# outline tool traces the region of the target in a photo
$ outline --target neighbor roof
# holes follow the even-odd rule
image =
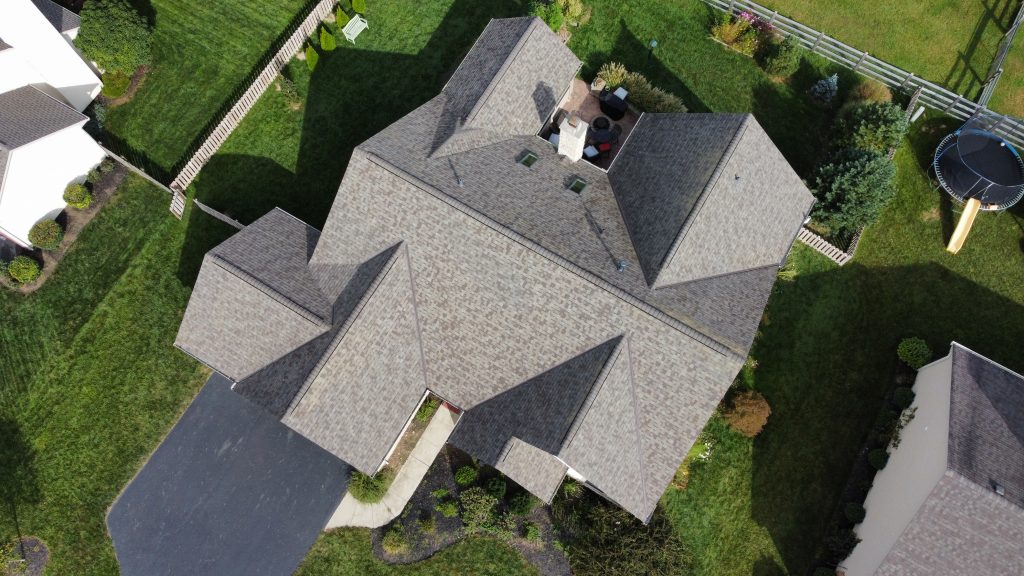
[[[622,153],[654,136],[673,154],[664,161],[681,164],[701,155],[710,156],[688,181],[677,173],[675,194],[693,195],[693,208],[678,210],[666,234],[675,253],[669,266],[681,280],[657,288],[647,278],[620,204],[621,195],[642,192],[620,172],[617,179],[587,162],[569,162],[537,135],[574,78],[580,62],[538,18],[493,19],[440,94],[355,149],[326,224],[311,256],[297,259],[286,283],[268,280],[273,257],[237,267],[252,277],[247,285],[217,274],[223,254],[205,260],[177,343],[215,368],[246,373],[234,390],[269,405],[286,423],[365,472],[374,472],[427,388],[465,411],[451,440],[548,500],[570,466],[597,489],[641,519],[650,518],[662,492],[745,358],[777,271],[811,203],[810,195],[779,154],[744,155],[771,145],[752,116],[693,115],[687,123],[645,114]],[[329,329],[298,334],[292,325],[300,315],[279,304],[307,288],[334,306]],[[743,173],[743,184],[716,185],[715,173]],[[697,261],[688,254],[703,238],[713,258]],[[765,167],[767,191],[756,184],[761,162],[782,162],[782,167]],[[539,157],[530,168],[515,162],[528,149]],[[580,194],[566,189],[575,177],[589,184]],[[302,371],[275,388],[273,382],[291,368]],[[643,158],[635,157],[622,169],[642,171]],[[282,334],[256,329],[272,318]],[[262,226],[235,235],[247,247],[246,235],[257,234]],[[745,214],[768,211],[770,222]],[[660,198],[673,195],[666,179]],[[723,205],[739,213],[733,223]],[[211,289],[238,293],[227,296],[211,294]]]
[[[11,48],[11,46],[5,42],[4,42],[2,38],[0,38],[0,51],[2,51],[6,49]]]
[[[87,117],[68,106],[31,86],[25,86],[0,94],[0,184],[6,169],[6,165],[11,151],[53,133],[86,121]]]
[[[35,5],[44,16],[59,32],[64,33],[79,28],[81,23],[79,15],[58,4],[52,0],[32,0]]]

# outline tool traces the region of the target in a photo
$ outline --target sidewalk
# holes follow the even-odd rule
[[[324,529],[348,526],[376,528],[385,525],[400,514],[421,482],[430,466],[445,444],[460,416],[441,406],[435,414],[403,466],[398,472],[388,491],[379,502],[369,504],[358,501],[347,492]]]

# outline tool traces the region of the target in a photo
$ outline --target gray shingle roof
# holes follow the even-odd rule
[[[35,5],[44,16],[59,32],[63,33],[80,27],[80,16],[51,0],[32,0]]]
[[[7,50],[5,49],[11,48],[11,46],[5,42],[4,42],[2,38],[0,38],[0,51]]]
[[[6,166],[10,151],[28,144],[48,135],[86,121],[87,117],[59,101],[30,86],[25,86],[0,94],[0,184],[6,170]]]

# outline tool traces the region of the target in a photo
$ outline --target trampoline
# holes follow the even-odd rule
[[[935,153],[933,167],[940,186],[959,203],[966,203],[973,198],[980,203],[979,209],[987,211],[1005,210],[1019,201],[1024,194],[1024,162],[1010,143],[992,133],[982,121],[972,120],[942,140]]]

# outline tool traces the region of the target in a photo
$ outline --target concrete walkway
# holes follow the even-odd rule
[[[433,461],[445,444],[459,417],[443,406],[438,409],[381,501],[369,504],[358,501],[350,493],[346,494],[327,524],[326,529],[348,526],[376,528],[384,525],[399,516],[421,482]]]

